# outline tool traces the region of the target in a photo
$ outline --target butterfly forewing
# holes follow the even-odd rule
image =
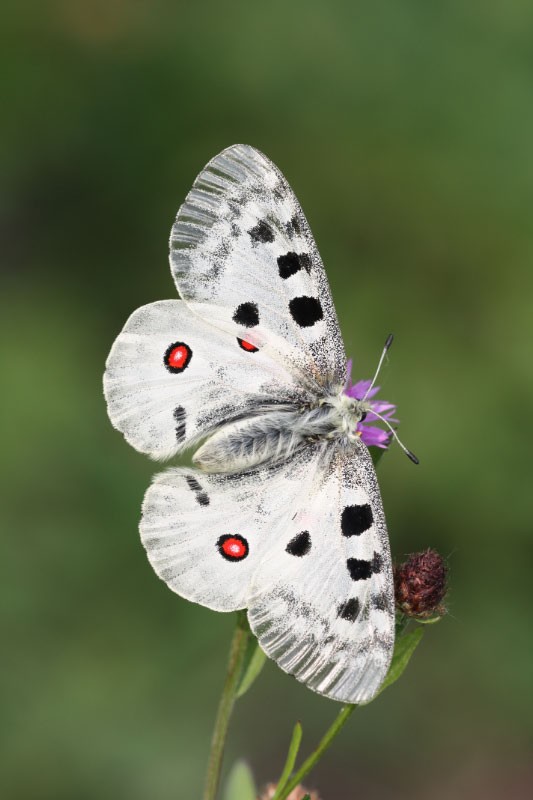
[[[111,421],[135,448],[155,458],[165,459],[188,447],[200,438],[236,416],[259,411],[266,404],[287,404],[294,407],[307,400],[307,396],[302,387],[295,384],[291,375],[279,361],[273,361],[263,350],[249,351],[227,334],[219,331],[192,312],[182,300],[166,300],[143,306],[132,314],[116,341],[108,358],[104,380],[104,389]]]
[[[197,312],[233,335],[245,338],[248,331],[254,331],[262,341],[295,367],[304,381],[311,377],[323,382],[343,383],[345,376],[345,355],[327,279],[318,251],[298,201],[282,174],[262,153],[247,145],[234,145],[216,156],[201,172],[177,216],[170,238],[172,272],[181,295]]]

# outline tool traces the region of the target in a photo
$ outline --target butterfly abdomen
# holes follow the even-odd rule
[[[210,473],[243,471],[260,465],[288,459],[301,447],[306,445],[310,440],[316,441],[322,438],[330,438],[341,432],[338,414],[335,409],[328,405],[321,405],[313,408],[286,410],[278,410],[246,418],[225,426],[209,438],[196,453],[193,458],[194,463],[204,471]]]

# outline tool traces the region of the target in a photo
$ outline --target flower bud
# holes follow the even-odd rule
[[[407,561],[400,565],[394,565],[394,577],[395,599],[397,608],[407,616],[418,618],[422,620],[444,615],[446,610],[442,603],[447,590],[447,568],[443,559],[435,550],[429,549],[423,552],[410,555]]]
[[[316,792],[307,790],[301,785],[299,785],[288,795],[287,800],[303,800],[304,797],[309,796],[310,800],[321,800],[319,796]],[[276,784],[268,784],[263,792],[257,800],[270,800],[274,797],[276,789]]]

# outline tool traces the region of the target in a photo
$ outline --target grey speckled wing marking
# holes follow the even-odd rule
[[[261,153],[248,145],[234,145],[216,156],[199,175],[178,214],[170,236],[170,256],[172,272],[182,298],[199,314],[234,336],[245,339],[247,331],[254,331],[254,343],[268,348],[290,364],[300,376],[317,378],[322,385],[329,383],[343,384],[345,376],[345,354],[327,279],[320,257],[305,217],[295,196],[281,172]]]

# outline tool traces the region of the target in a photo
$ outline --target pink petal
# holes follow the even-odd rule
[[[361,440],[368,446],[376,446],[385,449],[388,447],[390,439],[390,434],[389,432],[377,427],[364,425],[358,425],[357,430],[361,432]]]
[[[369,400],[375,396],[380,390],[380,387],[378,386],[374,386],[373,388],[368,394],[366,399]]]
[[[396,409],[396,405],[385,401],[376,401],[371,403],[372,410],[380,414],[390,411],[394,412]]]
[[[345,391],[346,394],[351,397],[357,399],[362,399],[365,395],[369,388],[371,384],[371,380],[360,380],[355,384],[350,387],[348,391]],[[374,387],[370,393],[369,392],[368,398],[372,397],[379,391],[379,387]]]

